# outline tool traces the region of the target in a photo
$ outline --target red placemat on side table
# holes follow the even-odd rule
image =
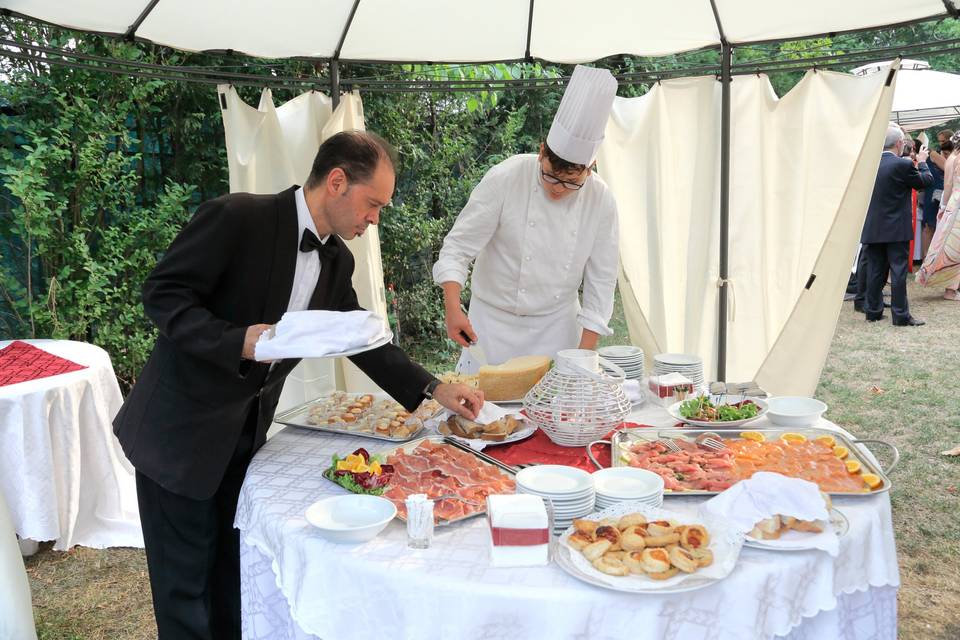
[[[84,369],[87,367],[50,353],[23,341],[15,341],[0,350],[0,386],[9,385],[38,379]]]
[[[592,472],[598,470],[587,456],[585,447],[566,447],[555,444],[543,431],[538,429],[532,436],[524,440],[505,445],[485,448],[484,453],[508,465],[533,463],[566,465]],[[611,466],[610,447],[603,445],[599,445],[594,448],[593,454],[604,467]],[[650,426],[633,423],[625,423],[619,428],[645,428]],[[614,431],[612,431],[604,438],[609,439]]]

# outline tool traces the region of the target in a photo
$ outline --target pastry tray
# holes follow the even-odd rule
[[[474,450],[468,446],[442,436],[428,436],[391,448],[374,452],[383,459],[401,450],[408,452],[412,451],[424,441],[430,441],[436,444],[445,444],[475,456],[481,463],[494,466],[500,471],[512,477],[516,474],[516,469],[499,461],[492,457]],[[457,518],[449,519],[441,519],[437,520],[437,526],[444,526],[486,514],[486,505],[484,504],[480,510]],[[406,518],[397,513],[397,518],[405,522]]]
[[[309,408],[333,394],[327,394],[284,411],[274,416],[274,422],[286,425],[318,431],[367,438],[398,443],[408,442],[422,435],[424,428],[424,421],[412,415],[406,420],[406,424],[415,424],[416,428],[407,437],[397,438],[378,434],[374,431],[365,431],[357,429],[348,429],[310,423],[308,420]],[[384,393],[370,393],[376,400],[391,399],[389,395]],[[349,395],[359,397],[367,394],[359,392],[350,392]]]
[[[828,492],[832,495],[843,496],[868,496],[889,491],[893,487],[888,475],[899,462],[899,450],[893,445],[883,440],[852,440],[843,433],[825,429],[785,427],[751,428],[747,424],[743,429],[732,431],[714,431],[702,428],[643,429],[642,433],[635,433],[636,430],[621,430],[616,432],[611,440],[596,441],[587,447],[588,454],[593,444],[602,443],[610,443],[612,466],[629,466],[618,453],[622,445],[639,442],[654,441],[661,438],[666,438],[692,441],[699,435],[710,434],[721,439],[738,439],[741,431],[749,431],[763,434],[768,441],[778,439],[785,433],[799,433],[810,439],[826,435],[833,436],[837,445],[848,448],[848,456],[845,460],[855,460],[861,463],[863,473],[873,473],[883,480],[880,487],[864,492]],[[873,460],[873,456],[864,456],[860,446],[867,443],[880,445],[889,448],[893,455],[893,462],[885,469]],[[663,495],[717,495],[718,491],[694,490],[674,491],[666,490]],[[590,452],[590,460],[596,461]]]

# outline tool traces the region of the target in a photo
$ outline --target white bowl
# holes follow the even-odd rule
[[[523,469],[517,473],[515,479],[517,484],[532,493],[536,493],[542,496],[573,497],[592,493],[594,489],[593,481],[590,474],[578,468],[559,465],[539,465]]]
[[[372,495],[350,494],[322,499],[312,504],[306,511],[306,520],[320,531],[324,538],[337,543],[360,543],[368,541],[377,536],[397,514],[396,506],[388,499]]]
[[[770,422],[778,426],[797,427],[808,427],[814,425],[828,408],[826,404],[814,398],[790,396],[767,398],[768,409],[766,415]]]

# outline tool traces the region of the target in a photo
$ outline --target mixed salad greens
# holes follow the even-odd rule
[[[332,457],[332,465],[323,472],[323,476],[356,494],[380,495],[384,492],[394,471],[393,466],[389,464],[384,464],[379,456],[371,456],[364,448],[359,448],[344,458],[340,458],[336,453]]]
[[[759,414],[759,406],[749,399],[733,404],[715,404],[706,394],[680,403],[679,413],[682,417],[700,421],[713,422],[728,422],[752,418]]]

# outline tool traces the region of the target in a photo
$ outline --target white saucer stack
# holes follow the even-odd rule
[[[516,476],[516,492],[536,495],[549,501],[548,508],[552,505],[553,513],[553,534],[558,535],[571,525],[573,520],[586,516],[594,511],[595,497],[594,483],[591,474],[578,468],[560,465],[537,465],[519,471]]]
[[[623,369],[627,379],[641,379],[644,375],[644,368],[645,362],[643,350],[638,347],[630,345],[616,345],[599,348],[597,351],[600,356]]]
[[[653,507],[660,507],[663,501],[664,483],[660,476],[647,470],[631,467],[614,467],[597,471],[593,475],[596,497],[595,506],[597,510],[601,510],[621,502],[640,502]]]
[[[678,373],[691,380],[697,389],[702,391],[706,389],[704,375],[703,362],[701,358],[695,355],[675,353],[666,353],[654,356],[654,363],[652,374],[656,376],[672,373]]]

